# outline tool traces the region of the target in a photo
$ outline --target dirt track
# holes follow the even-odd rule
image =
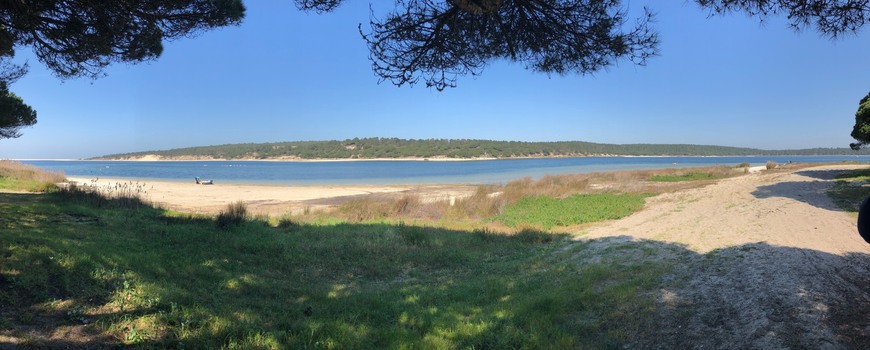
[[[789,173],[760,173],[724,180],[707,187],[660,195],[649,199],[647,207],[635,215],[590,229],[579,238],[607,242],[641,241],[659,248],[659,258],[674,261],[677,267],[658,296],[659,318],[649,337],[634,340],[629,347],[662,348],[721,348],[742,349],[753,348],[870,349],[870,246],[857,235],[855,218],[838,209],[826,194],[834,176],[846,166],[812,168]]]

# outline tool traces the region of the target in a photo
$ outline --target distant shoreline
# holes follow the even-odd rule
[[[772,157],[807,157],[840,156],[846,157],[853,156],[858,157],[862,155],[843,154],[839,155],[716,155],[622,155],[603,154],[597,155],[543,156],[515,157],[485,157],[467,158],[433,157],[366,158],[265,158],[261,159],[245,158],[228,159],[224,158],[188,157],[166,157],[155,155],[149,155],[141,157],[121,158],[15,158],[9,160],[22,161],[66,161],[121,162],[225,162],[229,161],[248,162],[296,162],[300,163],[313,162],[393,162],[407,161],[458,162],[465,162],[499,160],[546,159],[591,158],[716,158],[739,157],[755,158]]]

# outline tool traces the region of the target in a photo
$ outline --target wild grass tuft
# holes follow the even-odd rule
[[[778,164],[774,161],[767,161],[766,164],[766,169],[768,170],[772,170],[777,168],[778,166]]]
[[[277,227],[291,232],[299,230],[302,226],[299,223],[288,217],[283,217],[278,220]]]
[[[692,181],[709,180],[720,179],[728,176],[724,174],[719,174],[700,172],[689,171],[684,173],[678,173],[666,175],[655,175],[649,178],[648,181],[659,182],[669,182]]]
[[[247,207],[243,201],[239,201],[228,204],[227,207],[215,219],[216,226],[220,229],[228,229],[228,228],[241,225],[248,217],[248,212]]]

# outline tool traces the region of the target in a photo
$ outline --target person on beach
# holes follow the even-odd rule
[[[858,221],[857,225],[859,233],[864,240],[868,243],[870,243],[870,196],[861,203],[859,208],[858,215]]]

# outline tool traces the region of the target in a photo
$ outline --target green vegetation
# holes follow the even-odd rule
[[[645,194],[621,194],[605,193],[602,194],[574,195],[563,199],[559,199],[543,196],[531,196],[525,197],[515,204],[507,206],[502,213],[495,219],[511,227],[527,225],[549,229],[555,226],[567,226],[605,220],[618,219],[629,215],[643,207]]]
[[[837,206],[846,211],[857,214],[858,208],[862,201],[870,196],[870,187],[865,186],[870,180],[870,169],[858,169],[844,172],[836,176],[837,181],[827,192]]]
[[[221,229],[228,229],[232,227],[241,225],[248,217],[247,208],[241,200],[233,203],[228,204],[227,209],[216,216],[216,226]]]
[[[39,168],[21,163],[16,161],[4,160],[0,160],[0,190],[7,190],[33,192],[43,192],[53,190],[57,188],[56,183],[65,180],[63,173],[48,172]]]
[[[856,170],[849,170],[835,176],[835,180],[836,179],[840,181],[857,182],[857,181],[866,182],[870,181],[870,169],[858,169]]]
[[[450,158],[571,157],[605,155],[632,156],[653,155],[692,156],[759,155],[832,155],[857,154],[849,148],[823,148],[799,150],[766,150],[716,146],[643,144],[623,145],[601,144],[577,141],[569,142],[520,142],[506,141],[433,139],[425,140],[408,140],[393,138],[357,138],[341,141],[316,141],[221,145],[107,155],[97,159],[120,159],[140,157],[152,154],[166,157],[200,159],[204,158],[225,159],[269,159],[276,158],[299,159],[361,159],[414,157],[419,158],[445,157]],[[858,154],[870,154],[869,150],[861,150]]]
[[[859,101],[859,106],[855,116],[855,124],[851,136],[859,142],[849,144],[852,149],[858,150],[866,146],[870,141],[870,93],[869,93]]]
[[[276,227],[251,218],[219,231],[213,219],[174,214],[154,208],[130,206],[117,199],[103,199],[88,192],[73,190],[43,195],[0,193],[0,279],[5,287],[0,290],[1,322],[9,339],[19,339],[25,347],[68,346],[76,334],[100,333],[89,345],[137,344],[146,347],[224,348],[472,348],[617,347],[654,329],[654,294],[672,263],[606,257],[591,263],[577,258],[594,252],[564,236],[526,229],[515,236],[478,230],[470,232],[400,224],[299,224],[284,220]],[[64,329],[68,334],[69,344],[38,337]]]
[[[717,174],[698,172],[688,172],[683,174],[661,175],[656,175],[649,178],[649,181],[658,182],[670,182],[691,181],[708,180],[721,179],[727,176],[723,174]]]

